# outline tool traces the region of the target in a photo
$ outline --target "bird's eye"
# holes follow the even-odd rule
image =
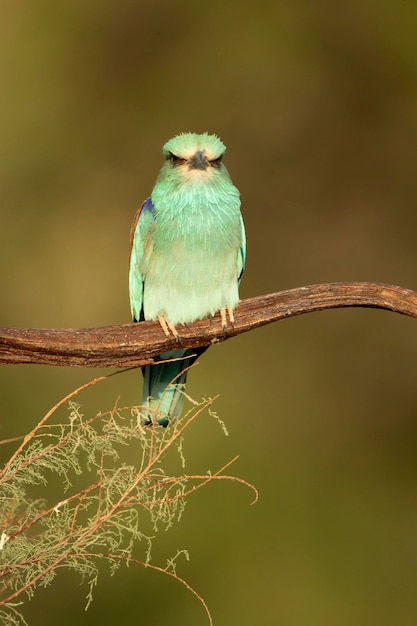
[[[221,155],[217,158],[209,161],[210,166],[217,168],[219,168],[222,162],[223,156],[224,155]]]
[[[185,163],[185,159],[182,158],[170,152],[169,154],[169,158],[170,162],[174,165],[180,165],[184,163]]]

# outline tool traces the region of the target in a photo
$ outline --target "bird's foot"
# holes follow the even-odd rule
[[[225,308],[220,310],[221,321],[222,327],[223,332],[226,333],[227,329],[227,313],[229,316],[230,324],[233,330],[235,321],[234,317],[234,313],[232,307],[228,306]]]
[[[163,331],[167,338],[172,338],[173,335],[181,347],[182,345],[182,341],[180,336],[174,324],[173,324],[163,316],[158,316],[158,321]]]

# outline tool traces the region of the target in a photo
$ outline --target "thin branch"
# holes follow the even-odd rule
[[[158,322],[143,322],[136,324],[84,329],[36,329],[0,328],[0,364],[18,364],[24,363],[88,367],[119,367],[142,366],[151,362],[154,356],[178,347],[177,340],[166,338]],[[250,330],[288,317],[326,309],[349,307],[366,307],[384,309],[417,318],[417,293],[402,287],[380,283],[356,283],[335,283],[307,286],[249,299],[240,302],[235,314],[235,325],[223,333],[219,315],[212,319],[199,320],[186,326],[180,325],[178,329],[185,349],[211,345]]]
[[[168,569],[157,566],[148,562],[141,561],[137,559],[122,555],[115,553],[117,554],[91,553],[83,552],[79,554],[75,553],[71,555],[71,558],[83,558],[87,557],[96,558],[101,558],[111,560],[118,560],[123,561],[128,565],[131,563],[139,564],[146,568],[165,574],[173,578],[180,583],[198,599],[205,611],[209,621],[209,626],[213,626],[213,620],[209,609],[203,597],[198,594],[191,585],[188,584],[186,580],[177,575],[175,571],[171,571]]]

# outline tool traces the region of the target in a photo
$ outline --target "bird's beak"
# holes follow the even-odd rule
[[[189,165],[190,169],[193,169],[206,170],[208,166],[208,161],[206,158],[204,151],[199,150],[193,155],[189,161]]]

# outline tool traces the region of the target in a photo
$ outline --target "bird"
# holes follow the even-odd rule
[[[185,132],[177,135],[165,143],[162,150],[164,161],[151,194],[138,209],[133,220],[130,238],[129,291],[132,321],[158,320],[166,336],[177,339],[178,349],[163,353],[154,358],[154,363],[141,368],[144,379],[142,405],[144,424],[149,425],[156,423],[164,427],[175,422],[182,413],[185,385],[189,367],[207,348],[182,349],[180,333],[177,326],[215,315],[220,312],[222,328],[225,333],[229,324],[234,325],[234,312],[239,300],[238,290],[246,260],[246,244],[245,229],[240,207],[240,195],[223,163],[226,147],[218,136],[207,132],[200,134]]]

